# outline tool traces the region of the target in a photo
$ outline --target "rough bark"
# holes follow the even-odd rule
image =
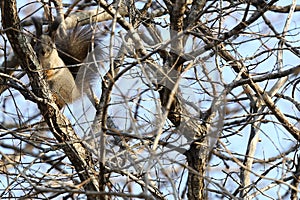
[[[42,99],[37,99],[38,106],[51,131],[59,143],[58,142],[58,147],[64,150],[79,176],[80,180],[84,183],[84,187],[87,192],[90,191],[95,192],[99,191],[97,180],[93,167],[92,157],[85,145],[80,140],[74,131],[70,123],[64,115],[63,115],[55,104],[50,94],[46,82],[42,79],[43,75],[41,71],[33,49],[25,36],[22,32],[22,27],[21,27],[15,0],[6,0],[1,2],[2,23],[7,35],[15,54],[20,58],[22,58],[21,62],[21,66],[30,78],[31,85],[35,94]],[[88,199],[97,199],[96,195],[91,195],[87,194]]]

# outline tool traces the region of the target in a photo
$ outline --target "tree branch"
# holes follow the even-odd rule
[[[48,100],[48,102],[39,102],[38,106],[53,134],[60,143],[62,143],[62,148],[75,168],[81,181],[86,183],[85,190],[90,191],[99,191],[97,180],[93,168],[92,157],[74,131],[68,119],[62,114],[53,100],[46,83],[43,79],[43,75],[33,49],[25,36],[22,32],[22,28],[21,27],[15,0],[6,0],[1,2],[2,23],[8,38],[15,53],[18,57],[22,58],[20,61],[22,67],[28,75],[34,92],[37,96]],[[88,196],[88,199],[97,199],[94,195],[92,196]]]

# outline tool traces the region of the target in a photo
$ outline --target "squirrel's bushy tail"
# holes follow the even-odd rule
[[[69,68],[75,78],[80,66],[84,61],[94,45],[95,48],[99,43],[99,36],[93,31],[92,26],[88,25],[85,26],[81,27],[77,26],[74,28],[66,31],[66,34],[62,34],[58,35],[55,41],[56,46],[58,50],[59,55],[67,66],[71,66]]]

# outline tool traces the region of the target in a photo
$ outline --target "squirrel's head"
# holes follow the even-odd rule
[[[55,47],[55,45],[50,36],[43,34],[36,40],[38,40],[35,45],[34,48],[35,51],[39,59],[40,58],[45,58],[49,57]]]
[[[55,35],[55,31],[52,27],[51,30],[50,32],[49,30],[49,35],[44,33],[43,32],[42,27],[43,23],[41,18],[32,17],[32,21],[36,29],[36,42],[34,46],[34,49],[39,59],[43,58],[48,58],[51,54],[53,51],[53,50],[55,47],[54,39]]]

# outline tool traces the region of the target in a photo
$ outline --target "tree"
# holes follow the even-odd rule
[[[38,1],[29,3],[6,0],[1,2],[1,46],[2,56],[0,96],[1,110],[0,148],[1,158],[1,194],[2,198],[113,199],[264,199],[299,199],[300,168],[298,151],[299,129],[299,82],[300,63],[299,40],[300,29],[298,25],[300,6],[294,1],[269,0],[211,1],[196,0],[192,1],[115,1],[111,3],[102,0],[92,1]],[[60,31],[88,24],[103,38],[100,47],[94,47],[93,55],[101,54],[101,60],[86,59],[85,65],[93,64],[99,66],[92,90],[95,97],[89,101],[86,96],[60,110],[54,101],[30,41],[35,39],[31,21],[32,15],[44,18],[45,23],[59,17],[63,19]]]

